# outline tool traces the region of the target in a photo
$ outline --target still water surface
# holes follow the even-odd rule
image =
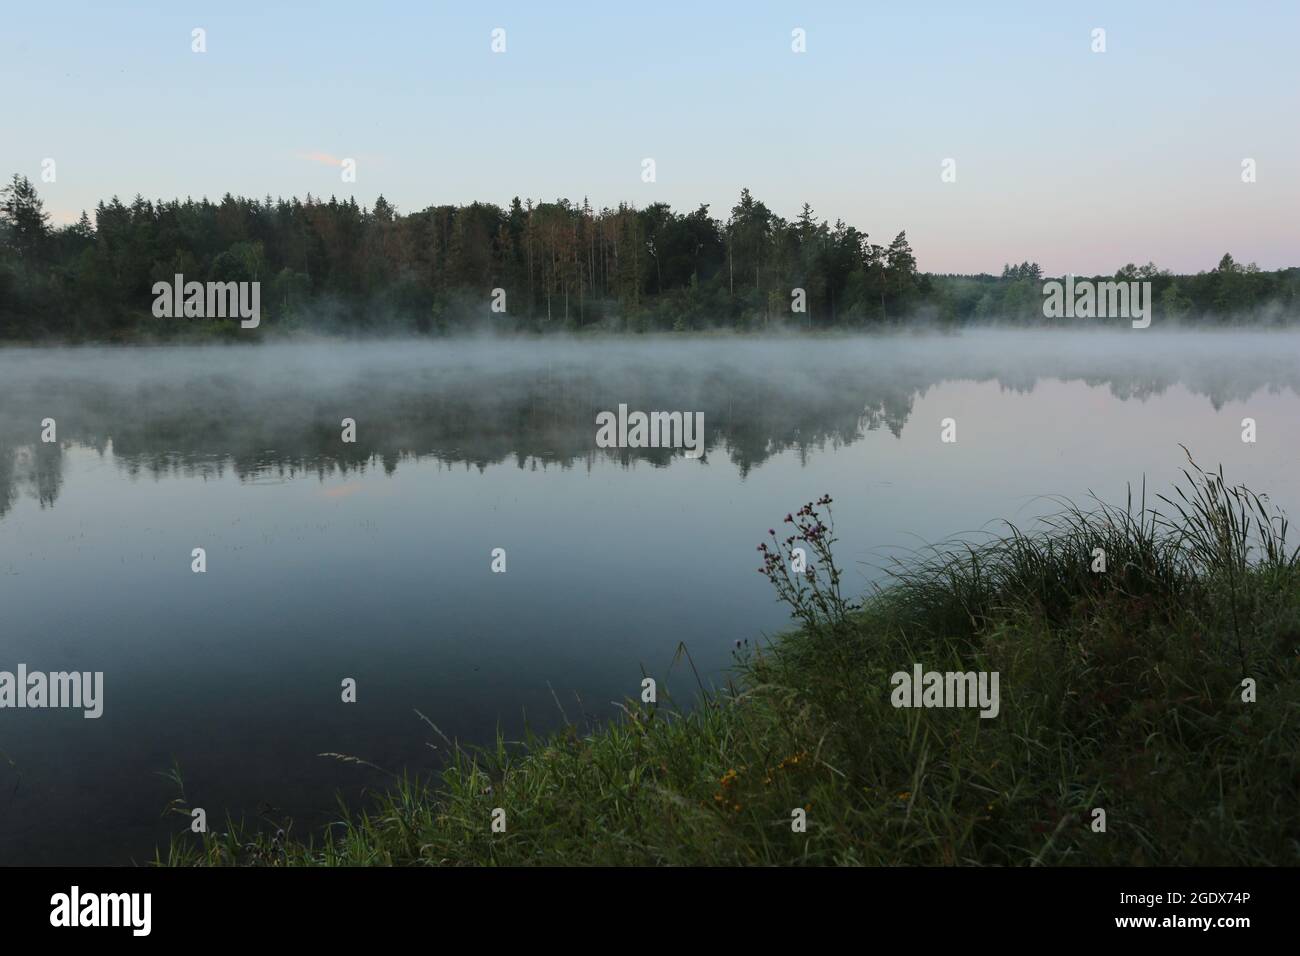
[[[672,658],[683,641],[706,682],[723,680],[736,642],[778,632],[789,620],[758,573],[755,546],[787,512],[825,492],[835,497],[840,556],[861,589],[880,579],[890,556],[1009,517],[1021,522],[1054,507],[1042,495],[1124,497],[1129,481],[1163,492],[1178,477],[1185,443],[1200,461],[1266,492],[1293,515],[1300,512],[1300,335],[1282,332],[1185,333],[984,331],[960,335],[765,341],[731,339],[314,344],[244,348],[12,349],[0,354],[0,669],[104,671],[104,716],[86,721],[79,711],[0,710],[0,864],[142,862],[185,820],[159,816],[176,791],[158,772],[179,765],[189,798],[217,826],[224,815],[294,817],[296,831],[332,819],[335,792],[354,799],[384,775],[317,755],[346,752],[388,769],[436,767],[440,743],[414,710],[466,743],[555,727],[562,717],[608,717],[613,701],[638,694],[643,669],[679,699],[690,700],[696,677]],[[639,410],[704,411],[709,451],[698,461],[662,450],[596,450],[594,415],[622,403]],[[43,418],[57,420],[58,445],[39,443]],[[507,549],[507,574],[490,573],[492,548]],[[340,702],[342,678],[357,679],[358,703]],[[940,443],[940,421],[956,418],[958,442]],[[207,574],[190,572],[193,548],[207,549]],[[357,443],[340,442],[341,419],[357,421]],[[1242,418],[1257,420],[1258,442],[1241,442]]]

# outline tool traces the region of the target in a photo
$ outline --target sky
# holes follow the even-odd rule
[[[320,2],[93,2],[7,3],[0,21],[0,177],[24,174],[35,182],[55,223],[65,223],[109,197],[351,196],[367,207],[381,194],[405,213],[440,204],[588,198],[594,207],[665,201],[684,212],[703,204],[725,221],[743,186],[787,219],[808,203],[819,217],[855,225],[883,246],[904,229],[925,272],[999,272],[1004,262],[1038,261],[1048,273],[1108,273],[1130,261],[1191,273],[1212,268],[1223,254],[1270,269],[1300,264],[1300,2],[759,2]],[[343,182],[343,159],[355,160],[355,182]],[[194,52],[193,30],[203,29],[207,52]],[[793,51],[795,29],[804,31],[806,52]],[[1245,160],[1254,160],[1254,182],[1242,182]],[[654,182],[642,179],[645,159],[654,159]],[[497,29],[504,30],[505,52],[491,49]],[[1105,52],[1094,52],[1097,29],[1104,30]]]

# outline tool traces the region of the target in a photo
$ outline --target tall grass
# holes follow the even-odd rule
[[[341,814],[325,833],[295,837],[290,820],[226,825],[220,834],[178,835],[158,861],[174,865],[699,864],[1039,865],[1080,864],[1300,864],[1300,563],[1286,541],[1287,522],[1264,497],[1197,466],[1189,457],[1183,485],[1149,505],[1144,485],[1122,505],[1061,503],[1060,511],[1030,530],[1015,528],[927,549],[894,565],[890,584],[860,604],[841,594],[828,496],[787,517],[792,533],[761,546],[766,573],[800,627],[740,662],[733,683],[688,708],[627,702],[620,717],[606,725],[472,751],[454,747],[451,764],[433,779],[403,778],[370,809]],[[999,671],[1002,710],[989,721],[966,709],[895,709],[889,701],[890,675],[916,663],[928,670]],[[790,571],[795,546],[811,560],[804,571]],[[505,809],[506,831],[491,831],[493,809]],[[1106,832],[1094,830],[1095,809],[1106,810]],[[807,816],[805,833],[790,825],[800,807]]]

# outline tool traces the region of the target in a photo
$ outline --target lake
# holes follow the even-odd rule
[[[1294,514],[1300,509],[1300,334],[1292,332],[1035,331],[1002,329],[948,335],[800,338],[527,339],[285,344],[250,347],[20,348],[0,351],[0,670],[103,671],[103,716],[85,720],[80,710],[0,709],[0,864],[142,863],[188,820],[161,815],[177,789],[159,773],[179,766],[190,805],[204,807],[215,830],[227,813],[310,829],[338,816],[335,794],[354,801],[389,779],[380,770],[319,755],[348,754],[389,771],[436,769],[447,748],[415,711],[464,744],[611,714],[618,700],[639,695],[643,672],[684,705],[696,691],[696,673],[676,652],[684,644],[702,682],[722,683],[737,646],[779,632],[790,620],[761,575],[756,547],[788,512],[826,492],[833,496],[839,555],[859,591],[881,581],[891,557],[1008,518],[1024,524],[1058,506],[1045,495],[1123,501],[1129,484],[1166,493],[1186,463],[1179,443]],[[597,448],[595,416],[619,408],[704,413],[706,452],[696,459],[670,449]],[[42,443],[42,420],[54,419],[58,441]],[[343,679],[356,680],[356,703],[341,701]],[[954,419],[957,441],[941,442],[941,421]],[[1254,418],[1257,441],[1242,442],[1242,419]],[[206,573],[192,572],[193,549],[206,550]],[[493,549],[505,550],[506,573],[493,573]],[[345,418],[355,420],[355,443],[341,441]]]

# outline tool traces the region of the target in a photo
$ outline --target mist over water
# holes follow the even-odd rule
[[[91,721],[72,711],[6,711],[0,736],[0,863],[141,861],[185,821],[158,818],[175,789],[155,772],[179,764],[190,801],[215,821],[271,808],[307,829],[331,818],[335,791],[354,797],[388,778],[317,754],[348,753],[393,771],[437,767],[436,742],[414,708],[462,742],[487,742],[499,723],[508,737],[559,723],[556,697],[569,715],[608,716],[615,700],[638,693],[643,668],[679,699],[690,699],[696,678],[671,661],[683,641],[706,680],[721,679],[736,644],[784,629],[788,620],[759,574],[755,546],[786,513],[822,493],[831,493],[850,587],[868,588],[893,555],[1010,517],[1023,523],[1057,506],[1043,496],[1124,498],[1129,483],[1165,492],[1185,462],[1179,443],[1294,514],[1300,511],[1300,332],[1162,332],[1155,330],[1078,332],[1007,330],[875,337],[418,340],[190,348],[0,350],[0,669],[104,671],[104,717]],[[597,449],[594,416],[622,404],[634,409],[704,413],[707,453],[697,461],[669,449]],[[358,703],[338,702],[343,677],[358,680]],[[507,550],[508,573],[489,573],[491,550]],[[957,443],[940,443],[940,420],[956,419]],[[39,442],[44,418],[57,420],[58,444]],[[194,547],[208,551],[207,574],[189,570]],[[357,421],[357,443],[340,442],[341,419]],[[1256,419],[1258,442],[1241,442],[1244,417]]]

